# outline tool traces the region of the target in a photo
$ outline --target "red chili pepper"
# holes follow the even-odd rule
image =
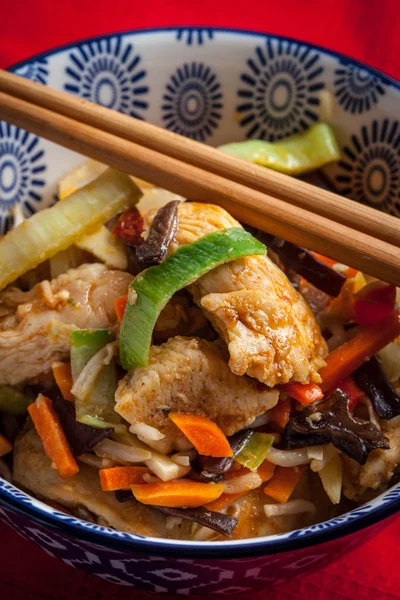
[[[346,393],[349,399],[349,409],[353,410],[359,402],[364,396],[364,392],[357,386],[352,377],[347,377],[336,386],[345,393]]]
[[[112,232],[114,236],[125,239],[130,245],[141,245],[144,241],[141,235],[144,229],[143,219],[140,213],[136,207],[132,207],[121,214],[115,226],[113,227]]]
[[[376,324],[389,314],[391,313],[394,308],[396,300],[396,288],[394,285],[378,281],[374,281],[361,289],[356,296],[354,303],[354,320],[359,324],[364,326]]]

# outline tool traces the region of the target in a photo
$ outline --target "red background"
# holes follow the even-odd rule
[[[41,51],[85,37],[121,30],[160,26],[183,25],[209,25],[255,29],[299,38],[342,52],[378,68],[400,80],[400,33],[399,0],[247,0],[243,2],[236,0],[173,0],[167,3],[160,0],[146,0],[142,3],[132,0],[68,0],[58,2],[52,0],[0,0],[0,67],[5,67]],[[396,519],[388,528],[364,546],[337,560],[334,564],[316,574],[302,577],[268,591],[268,600],[339,600],[400,599],[400,570],[398,566],[400,519]],[[91,576],[80,573],[50,558],[41,550],[21,539],[4,525],[0,524],[1,558],[0,563],[0,598],[7,600],[55,599],[60,600],[100,600],[112,598],[138,600],[145,596],[124,588],[119,588]],[[252,597],[257,600],[265,597],[265,591]]]

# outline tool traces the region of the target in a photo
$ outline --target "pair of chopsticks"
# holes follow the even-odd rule
[[[216,149],[128,116],[27,80],[5,71],[0,71],[0,118],[58,144],[193,200],[219,204],[240,221],[325,255],[376,277],[400,286],[400,234],[399,221],[395,218],[299,180],[225,154]]]

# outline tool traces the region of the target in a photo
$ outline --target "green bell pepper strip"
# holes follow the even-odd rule
[[[89,395],[84,401],[76,397],[75,404],[76,417],[77,421],[97,428],[110,427],[121,422],[120,418],[114,409],[117,384],[117,378],[115,361],[113,359],[109,364],[104,366],[99,374]],[[112,341],[112,334],[106,329],[93,329],[91,330],[77,330],[71,333],[71,364],[72,378],[75,383],[81,372],[91,358],[108,343]]]
[[[29,405],[33,402],[34,398],[30,395],[12,388],[8,386],[0,386],[0,411],[10,415],[19,416],[25,414]]]
[[[243,466],[253,471],[257,470],[259,466],[263,463],[271,446],[272,446],[274,440],[274,436],[265,433],[255,432],[241,451],[236,455],[235,460],[239,462]]]
[[[120,338],[120,360],[124,369],[130,370],[147,364],[153,329],[160,313],[174,293],[189,285],[211,270],[220,265],[248,255],[260,255],[266,252],[265,246],[244,229],[232,228],[210,233],[190,244],[179,248],[169,256],[159,265],[151,267],[140,273],[131,284],[128,296],[128,301],[121,327]]]
[[[329,163],[340,159],[340,153],[333,130],[330,126],[324,123],[317,123],[305,131],[272,143],[262,140],[249,140],[220,146],[219,150],[251,162],[291,175],[299,175],[319,168]]]

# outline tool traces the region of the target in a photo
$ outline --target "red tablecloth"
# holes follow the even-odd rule
[[[0,0],[0,68],[50,48],[80,38],[119,30],[170,25],[210,25],[256,29],[295,37],[337,50],[364,61],[400,79],[400,33],[399,0],[298,0],[268,1],[248,0],[244,3],[224,0],[174,0],[168,3],[161,0],[147,0],[141,3],[130,0],[67,0],[61,3],[50,0]],[[400,535],[400,518],[372,541],[316,574],[297,579],[268,592],[268,599],[336,600],[356,598],[360,600],[400,599],[400,570],[398,566],[398,555]],[[47,556],[44,552],[23,540],[5,526],[0,524],[0,598],[7,600],[53,599],[62,600],[99,600],[112,598],[138,600],[145,597],[125,588],[118,588],[91,576],[79,573]],[[254,596],[254,600],[265,598],[265,591]]]

